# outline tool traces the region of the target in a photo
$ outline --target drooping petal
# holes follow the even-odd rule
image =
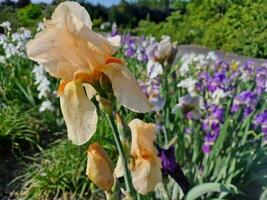
[[[152,110],[152,105],[150,104],[145,96],[141,90],[141,89],[137,81],[131,73],[125,66],[114,63],[110,63],[105,67],[100,70],[107,75],[111,81],[114,94],[117,98],[120,103],[131,110],[137,112],[141,112],[143,113],[148,112]]]
[[[70,82],[66,85],[63,93],[60,97],[60,101],[62,113],[66,123],[68,134],[68,138],[75,144],[79,145],[83,144],[89,140],[96,131],[97,123],[97,113],[95,105],[92,103],[86,95],[80,81],[76,80]]]
[[[145,195],[149,192],[153,191],[158,183],[162,182],[161,164],[159,158],[155,157],[156,158],[148,159],[149,160],[143,159],[136,159],[135,162],[133,169],[131,171],[132,180],[134,188],[140,193]]]

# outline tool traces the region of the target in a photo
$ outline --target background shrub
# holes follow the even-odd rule
[[[165,21],[158,24],[147,21],[141,21],[137,30],[138,34],[155,35],[158,39],[162,35],[169,35],[180,44],[197,44],[204,45],[213,49],[221,49],[227,51],[245,55],[263,58],[267,58],[267,45],[265,41],[267,40],[267,22],[266,18],[267,8],[267,2],[262,0],[247,0],[243,1],[237,0],[193,0],[183,4],[179,1],[175,4],[177,11],[173,12]]]

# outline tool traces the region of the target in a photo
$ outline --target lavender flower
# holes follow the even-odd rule
[[[163,108],[165,104],[165,100],[164,99],[160,94],[160,83],[159,79],[152,79],[145,83],[141,82],[140,85],[141,88],[144,93],[148,99],[149,101],[153,106],[153,110],[155,111],[159,111]]]

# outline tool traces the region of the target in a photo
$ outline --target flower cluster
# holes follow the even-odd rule
[[[151,79],[146,82],[141,82],[139,83],[142,90],[151,104],[153,105],[153,110],[155,111],[159,111],[164,107],[165,103],[165,101],[163,97],[161,96],[160,91],[160,79],[158,78],[154,79]]]
[[[254,92],[250,91],[246,90],[248,91],[244,91],[236,95],[234,98],[233,104],[231,108],[231,112],[236,112],[243,108],[244,112],[243,111],[243,116],[246,117],[252,113],[255,109],[255,107],[258,101],[257,96]]]
[[[202,149],[205,154],[209,154],[211,150],[211,148],[218,137],[220,133],[220,129],[221,125],[224,121],[224,109],[216,105],[213,104],[211,105],[206,106],[206,111],[207,109],[208,114],[202,123],[202,128],[205,133],[204,142]]]
[[[33,71],[33,73],[35,77],[35,83],[37,86],[37,91],[39,92],[38,97],[39,99],[43,99],[44,101],[42,102],[40,107],[39,110],[41,112],[48,110],[53,111],[54,109],[54,107],[52,103],[49,99],[49,98],[51,91],[50,86],[50,82],[46,76],[46,72],[47,73],[45,69],[42,65],[35,65]]]
[[[18,29],[18,31],[14,33],[11,33],[11,27],[10,22],[3,22],[0,26],[4,27],[6,29],[5,34],[0,34],[0,47],[1,45],[4,51],[4,54],[0,56],[0,62],[5,62],[5,61],[13,56],[17,56],[26,57],[25,50],[25,46],[28,41],[31,37],[31,31],[25,28],[22,28]]]

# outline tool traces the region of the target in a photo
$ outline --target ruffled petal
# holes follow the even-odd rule
[[[158,183],[162,182],[161,164],[159,158],[154,158],[156,159],[148,160],[142,159],[138,159],[135,161],[135,165],[133,169],[131,171],[132,180],[134,188],[140,193],[144,195],[148,193],[149,192],[153,191]]]
[[[146,123],[138,119],[133,119],[129,124],[129,126],[131,130],[132,138],[131,155],[136,156],[137,153],[140,149],[145,150],[149,152],[153,152],[155,151],[154,142],[156,138],[156,128],[155,124],[150,123]]]
[[[67,17],[68,13],[71,13],[72,16],[77,18],[86,26],[90,29],[92,29],[92,22],[90,17],[88,13],[84,7],[80,6],[80,4],[76,2],[73,2],[67,1],[58,5],[53,14],[52,15],[51,20],[52,18],[53,22],[59,26],[64,26],[65,18]]]
[[[100,70],[107,75],[111,81],[114,94],[117,98],[120,103],[131,110],[136,112],[140,112],[143,113],[148,112],[152,110],[152,105],[150,104],[145,96],[141,90],[141,89],[137,81],[131,73],[125,66],[116,64],[115,63],[113,64],[109,64],[105,67]]]
[[[162,181],[161,165],[161,161],[157,155],[157,151],[154,145],[154,143],[156,136],[156,128],[155,124],[150,123],[146,123],[138,119],[134,119],[128,124],[131,130],[132,136],[132,143],[131,150],[132,162],[131,173],[134,187],[139,193],[144,194],[154,190],[157,184]]]
[[[89,57],[86,56],[88,49],[84,46],[82,41],[78,38],[75,39],[71,34],[64,29],[59,29],[54,26],[49,27],[35,36],[35,39],[29,41],[26,46],[27,54],[29,58],[45,66],[50,74],[56,78],[60,78],[65,80],[69,80],[73,79],[73,75],[76,71],[81,70],[88,70],[90,62]]]
[[[119,37],[114,38],[109,40],[99,34],[92,31],[91,28],[91,21],[89,15],[83,7],[74,2],[64,2],[58,6],[53,15],[51,20],[46,21],[46,29],[36,35],[34,39],[29,41],[26,47],[28,57],[33,60],[45,66],[50,74],[55,77],[67,80],[73,79],[73,74],[80,70],[89,70],[92,72],[104,65],[106,58],[115,53],[119,46]]]
[[[63,93],[60,97],[60,101],[62,113],[66,123],[68,134],[68,138],[75,144],[80,145],[86,142],[92,137],[96,130],[97,124],[97,111],[95,106],[89,99],[86,95],[80,81],[71,81],[66,85]]]

